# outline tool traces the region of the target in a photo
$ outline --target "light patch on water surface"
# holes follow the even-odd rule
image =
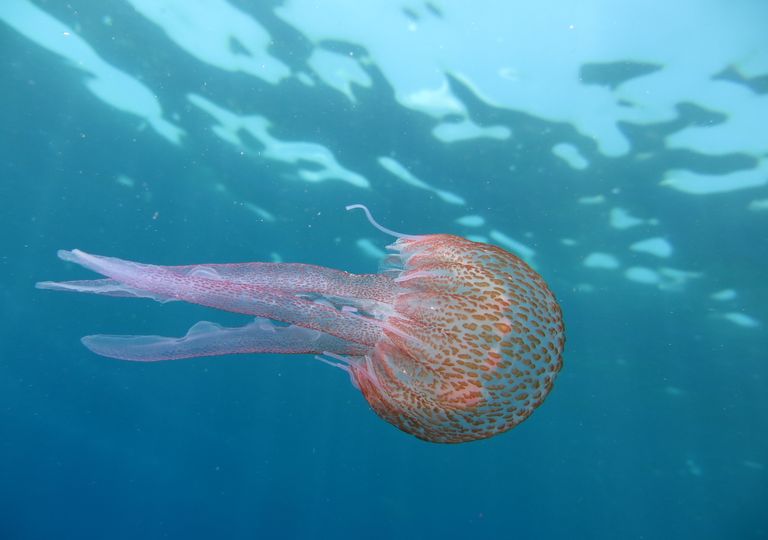
[[[356,246],[367,256],[380,261],[384,259],[387,255],[385,251],[383,250],[376,244],[369,239],[365,238],[361,238],[356,241]]]
[[[439,140],[445,143],[451,143],[473,139],[486,138],[502,140],[509,138],[512,133],[510,129],[504,126],[490,126],[482,127],[465,118],[457,122],[443,122],[434,127],[432,131],[433,135]]]
[[[699,173],[686,170],[674,170],[668,171],[660,185],[693,195],[706,195],[722,193],[758,187],[768,184],[768,159],[762,159],[757,167],[721,175],[715,175]]]
[[[503,232],[496,230],[491,230],[489,234],[490,238],[502,246],[520,257],[527,262],[530,263],[535,255],[535,251],[528,246],[508,236]]]
[[[576,170],[585,170],[589,165],[588,160],[584,157],[576,146],[566,143],[560,143],[553,146],[552,153],[563,160],[572,168]]]
[[[627,210],[618,207],[611,209],[609,218],[611,227],[622,230],[638,226],[646,223],[646,221],[631,215]]]
[[[679,397],[684,395],[685,393],[681,388],[674,386],[666,386],[665,388],[664,386],[664,391],[668,396],[675,397]]]
[[[206,0],[202,2],[183,0],[126,0],[135,10],[160,28],[175,44],[200,61],[226,71],[243,72],[274,84],[291,74],[286,65],[269,54],[268,48],[272,42],[271,36],[256,20],[224,0]]]
[[[134,179],[126,175],[121,174],[117,176],[115,180],[117,184],[129,188],[134,188],[136,183]]]
[[[594,293],[596,289],[595,286],[589,283],[577,283],[573,290],[576,292],[583,293]]]
[[[401,164],[392,158],[384,156],[377,159],[380,166],[405,183],[416,188],[432,192],[445,202],[456,205],[465,205],[465,200],[460,196],[448,191],[437,188],[416,177]]]
[[[364,177],[341,166],[327,147],[315,143],[282,141],[269,134],[270,122],[261,115],[241,116],[231,112],[198,95],[190,94],[187,98],[191,103],[207,113],[217,121],[218,125],[212,127],[212,131],[223,140],[264,158],[297,165],[297,176],[308,182],[319,182],[329,180],[339,180],[361,188],[368,188],[370,184]],[[258,152],[248,148],[240,137],[241,130],[249,134],[263,145],[264,149]],[[312,169],[302,167],[303,161],[315,165]]]
[[[468,215],[457,218],[455,221],[457,224],[468,227],[482,227],[485,223],[485,218],[479,215]]]
[[[672,291],[682,291],[686,283],[691,280],[700,278],[704,275],[700,272],[683,270],[667,267],[662,267],[657,270],[663,278],[659,288],[663,290]]]
[[[296,77],[300,82],[306,86],[310,87],[314,87],[316,84],[314,79],[307,73],[302,71],[297,73]]]
[[[583,261],[583,265],[588,268],[611,269],[617,269],[620,265],[618,259],[614,256],[610,254],[598,252],[594,252],[589,254]]]
[[[751,211],[768,211],[768,198],[763,199],[758,199],[754,200],[749,203],[748,208]]]
[[[276,220],[275,215],[263,208],[253,203],[249,202],[245,202],[244,207],[253,213],[266,222],[275,222]]]
[[[735,299],[738,295],[734,289],[725,289],[711,294],[710,297],[711,299],[719,301],[727,301]]]
[[[728,312],[723,315],[723,318],[736,325],[746,328],[756,328],[760,326],[760,322],[756,319],[746,314],[739,312]]]
[[[625,276],[628,280],[644,284],[660,284],[661,279],[657,271],[644,267],[630,267],[625,272]]]
[[[655,237],[633,243],[630,247],[632,251],[647,253],[662,258],[666,258],[670,257],[673,251],[671,244],[664,238],[659,237]]]
[[[368,74],[362,69],[357,61],[349,56],[321,49],[315,49],[309,59],[308,63],[324,83],[342,93],[352,102],[356,101],[352,88],[353,84],[364,87],[370,87],[372,82]]]
[[[685,468],[687,472],[693,476],[698,477],[703,475],[703,471],[698,463],[694,459],[690,458],[685,461]]]
[[[578,201],[579,204],[589,205],[602,204],[607,199],[602,195],[596,195],[594,196],[584,196],[579,198]]]
[[[401,97],[401,103],[410,108],[418,110],[436,118],[441,118],[445,116],[451,115],[463,117],[466,115],[466,109],[464,105],[451,91],[447,81],[435,88],[421,88],[416,90],[411,93]]]
[[[84,84],[89,91],[103,102],[119,110],[136,116],[147,122],[156,133],[175,144],[180,144],[184,131],[172,123],[164,119],[161,105],[154,93],[142,83],[104,61],[88,43],[65,25],[47,13],[26,0],[0,1],[0,19],[21,34],[53,53],[67,60],[67,65],[85,73]]]

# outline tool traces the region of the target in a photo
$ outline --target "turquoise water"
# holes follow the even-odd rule
[[[681,18],[686,1],[659,17],[660,3],[584,4],[577,13],[551,0],[543,12],[513,1],[470,10],[456,2],[332,2],[212,2],[201,12],[187,2],[68,2],[7,0],[0,8],[2,126],[0,130],[0,230],[3,238],[0,352],[0,538],[124,538],[766,538],[768,494],[766,225],[768,148],[761,131],[768,116],[768,64],[758,22],[765,13],[762,4],[714,2]],[[141,365],[98,357],[79,344],[80,336],[97,333],[181,335],[199,319],[240,326],[248,318],[184,304],[36,291],[37,280],[92,279],[91,273],[56,259],[56,249],[73,249],[160,264],[266,261],[304,262],[356,272],[374,272],[390,239],[343,206],[364,202],[387,227],[412,234],[446,232],[495,243],[524,257],[543,275],[563,306],[568,338],[562,371],[551,394],[530,419],[506,434],[475,443],[436,446],[406,435],[378,418],[344,373],[307,356],[243,355]],[[666,39],[648,39],[649,27]]]

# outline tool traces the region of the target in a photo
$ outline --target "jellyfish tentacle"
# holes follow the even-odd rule
[[[363,210],[370,224],[380,231],[395,237],[398,238],[418,238],[419,235],[414,235],[399,233],[381,225],[375,220],[370,211],[365,205],[359,204],[352,204],[345,207],[346,210],[359,209]]]
[[[50,281],[39,282],[35,284],[36,288],[41,289],[53,290],[71,292],[82,292],[109,296],[120,297],[148,298],[161,303],[169,302],[177,300],[128,287],[118,281],[110,279],[99,279],[95,280],[83,280],[56,282]]]

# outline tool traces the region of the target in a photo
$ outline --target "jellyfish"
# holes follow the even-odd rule
[[[542,277],[520,258],[498,247],[447,234],[411,235],[398,233],[379,225],[365,206],[354,203],[346,209],[361,209],[373,227],[396,238],[378,274],[358,274],[300,263],[257,263],[160,266],[89,254],[79,250],[57,252],[59,257],[101,274],[105,279],[37,283],[38,288],[116,296],[149,298],[160,302],[183,301],[254,317],[248,325],[232,328],[205,321],[195,323],[184,337],[113,335],[90,335],[81,340],[93,353],[117,359],[149,362],[209,356],[258,353],[309,354],[345,371],[375,412],[387,422],[420,439],[437,443],[458,443],[484,439],[509,430],[530,416],[546,398],[562,365],[565,336],[560,306]]]

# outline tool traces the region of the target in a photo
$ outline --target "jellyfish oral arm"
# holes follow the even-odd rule
[[[331,353],[337,355],[357,356],[365,353],[367,348],[318,331],[297,326],[277,326],[265,319],[258,319],[243,327],[229,328],[205,321],[195,324],[184,337],[113,335],[93,335],[82,338],[82,343],[93,352],[100,355],[125,360],[147,362],[191,358],[196,357],[254,353],[309,354]]]
[[[255,263],[194,265],[186,266],[167,266],[161,267],[166,271],[183,276],[196,276],[210,279],[244,284],[259,288],[264,288],[293,294],[304,293],[313,293],[386,302],[391,302],[394,295],[391,279],[378,274],[366,274],[358,275],[335,269],[300,263]]]
[[[77,250],[59,252],[59,257],[105,275],[108,279],[65,282],[40,282],[38,288],[123,296],[146,297],[161,301],[181,300],[218,309],[271,319],[338,338],[341,342],[372,347],[382,335],[381,321],[361,315],[350,309],[338,309],[331,305],[305,298],[300,295],[334,293],[337,297],[348,297],[352,306],[361,299],[365,301],[383,301],[392,296],[397,285],[388,277],[375,275],[354,276],[340,271],[307,265],[256,263],[241,265],[204,265],[185,267],[169,267],[144,264],[93,255]],[[193,343],[214,343],[212,339],[205,340],[195,334],[174,343],[160,340],[176,339],[154,337],[120,343],[149,350],[173,346],[191,347]],[[114,336],[98,336],[85,343],[97,352],[113,350],[118,338]],[[342,346],[337,345],[320,347],[303,345],[293,352],[317,352],[328,351],[343,355]],[[317,338],[314,334],[303,334],[280,327],[276,331],[296,344],[298,338]],[[287,350],[261,349],[275,346],[262,340],[245,352],[291,352]],[[233,337],[234,332],[213,332],[213,328],[205,327],[210,335]],[[231,340],[223,339],[228,345],[216,345],[224,348],[231,347]],[[109,347],[101,347],[104,342],[109,342]]]

